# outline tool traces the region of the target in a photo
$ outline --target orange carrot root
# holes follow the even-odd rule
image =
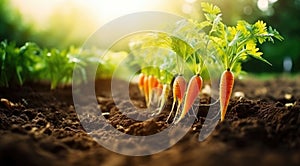
[[[176,77],[173,84],[173,94],[174,100],[175,100],[181,103],[183,99],[186,88],[186,81],[183,76],[180,75]]]
[[[220,104],[221,116],[221,120],[222,122],[225,118],[225,116],[231,95],[234,83],[234,74],[228,69],[225,71],[224,71],[221,77],[220,86]]]
[[[154,88],[154,93],[155,91],[154,96],[154,101],[158,106],[159,108],[160,97],[162,93],[163,87],[163,85],[157,81],[157,84]]]
[[[181,114],[178,120],[179,122],[185,116],[192,106],[193,105],[201,90],[203,82],[202,77],[198,75],[194,75],[190,80],[187,88],[186,95],[184,100],[183,111],[182,109]]]
[[[172,90],[173,94],[173,102],[172,106],[171,111],[167,119],[167,121],[168,121],[172,114],[173,113],[176,102],[177,102],[177,110],[179,110],[179,108],[182,102],[186,88],[186,81],[183,76],[180,75],[176,77],[173,83],[173,88],[172,86],[173,92]]]
[[[149,91],[148,96],[148,100],[149,98],[148,102],[148,106],[152,103],[153,95],[153,90],[156,83],[156,78],[154,76],[150,75],[148,78],[148,93]]]
[[[163,110],[165,103],[167,100],[169,95],[170,87],[168,84],[164,84],[162,90],[162,92],[159,99],[159,103],[160,107],[159,108],[159,112],[156,114],[160,114]]]
[[[142,95],[144,95],[144,80],[145,76],[142,72],[139,76],[139,80],[138,83],[139,89]]]
[[[156,88],[156,93],[158,97],[161,96],[163,89],[163,84],[159,83],[158,84]]]
[[[149,95],[148,80],[148,76],[145,76],[144,79],[144,92],[146,104],[148,107],[149,99]]]
[[[160,84],[158,79],[155,77],[154,76],[153,88],[157,88],[159,84]]]

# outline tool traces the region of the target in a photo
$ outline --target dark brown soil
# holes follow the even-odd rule
[[[233,97],[230,103],[225,121],[219,124],[208,138],[201,142],[198,141],[199,133],[207,113],[207,107],[201,106],[197,115],[197,119],[183,139],[170,148],[166,150],[153,155],[138,157],[126,156],[109,151],[97,143],[84,130],[76,114],[73,104],[71,87],[60,88],[54,91],[49,91],[49,85],[37,84],[28,84],[22,87],[0,88],[0,165],[105,165],[205,165],[300,165],[300,78],[291,78],[281,77],[263,81],[249,79],[235,82],[234,92],[242,92],[246,97]],[[167,128],[169,124],[165,122],[169,112],[171,100],[167,103],[167,107],[161,114],[150,120],[142,121],[133,120],[122,114],[120,110],[129,112],[133,110],[128,101],[121,101],[121,107],[117,108],[110,95],[110,80],[98,80],[96,91],[98,103],[109,123],[122,132],[133,135],[149,135],[157,133]],[[135,106],[145,107],[143,99],[139,94],[136,86],[132,86],[131,99]],[[204,96],[200,101],[204,103],[210,99]],[[143,146],[135,145],[135,141],[130,143],[134,146]]]

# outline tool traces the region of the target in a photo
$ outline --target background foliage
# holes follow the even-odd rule
[[[217,5],[223,10],[223,22],[229,25],[235,25],[238,20],[243,19],[250,23],[254,23],[258,19],[264,20],[269,25],[278,30],[285,39],[283,42],[267,43],[262,45],[260,49],[264,52],[264,57],[274,65],[271,67],[255,60],[251,60],[243,65],[244,69],[248,72],[253,72],[257,73],[264,72],[275,72],[279,73],[283,72],[283,60],[288,57],[292,59],[293,63],[292,72],[300,72],[300,66],[295,64],[300,63],[300,50],[299,46],[300,36],[300,0],[268,0],[269,3],[268,10],[263,11],[258,8],[257,3],[260,0],[204,0],[202,1],[180,0],[175,3],[171,0],[169,4],[173,4],[179,14],[189,17],[203,20],[200,5],[201,2],[206,1]],[[69,48],[71,45],[80,46],[89,35],[85,29],[86,25],[82,22],[92,22],[91,18],[82,11],[80,7],[71,6],[66,4],[55,10],[51,16],[46,30],[37,30],[31,22],[25,22],[21,13],[15,8],[10,5],[9,0],[0,0],[0,40],[13,41],[17,46],[21,46],[28,41],[35,42],[42,48],[55,48],[62,49]],[[193,8],[187,13],[182,10],[187,5]]]

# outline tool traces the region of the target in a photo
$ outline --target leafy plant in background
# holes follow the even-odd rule
[[[13,42],[2,41],[0,44],[0,68],[1,66],[0,74],[1,86],[5,86],[7,87],[11,84],[23,85],[24,82],[28,80],[33,80],[36,75],[37,74],[33,72],[38,71],[37,66],[39,59],[39,49],[35,44],[31,43],[27,43],[23,46],[20,48],[16,47],[16,44]]]
[[[110,77],[120,61],[114,59],[124,56],[124,53],[109,52],[105,59],[99,60],[98,55],[103,53],[103,51],[95,49],[84,50],[73,47],[61,50],[55,49],[41,49],[36,43],[28,42],[18,48],[14,42],[1,41],[0,45],[0,86],[8,87],[17,85],[22,86],[24,82],[41,81],[45,81],[51,84],[50,88],[54,89],[59,85],[63,85],[70,84],[72,80],[73,70],[76,63],[80,78],[76,80],[82,83],[94,80],[94,76],[87,75],[90,68],[98,68],[96,78]]]
[[[65,84],[71,82],[73,69],[74,65],[74,62],[70,61],[69,57],[68,56],[67,57],[68,53],[66,50],[60,51],[56,49],[52,49],[48,52],[46,49],[44,53],[44,59],[43,57],[45,67],[42,72],[42,73],[47,74],[44,76],[50,80],[51,80],[51,89],[55,89],[59,83]]]
[[[265,12],[272,12],[272,16],[266,15],[260,17],[263,19],[269,24],[274,25],[278,29],[280,29],[280,32],[285,39],[285,42],[281,43],[277,43],[273,46],[268,43],[263,44],[260,48],[262,49],[266,56],[264,57],[270,59],[269,61],[273,64],[273,68],[263,68],[261,63],[257,63],[255,68],[251,67],[256,63],[252,61],[247,62],[244,66],[246,70],[251,70],[258,73],[262,72],[266,72],[279,73],[284,71],[283,67],[283,63],[285,58],[291,58],[292,64],[292,68],[290,72],[295,73],[300,72],[300,66],[296,64],[300,61],[300,49],[299,45],[300,37],[300,21],[299,17],[300,9],[300,0],[280,0],[274,3],[272,8],[270,8]]]
[[[21,77],[22,67],[22,62],[18,55],[19,50],[15,48],[15,44],[13,43],[7,43],[7,41],[2,41],[0,44],[1,49],[0,47],[1,62],[0,64],[1,70],[0,72],[1,86],[5,86],[7,87],[9,86],[9,82],[16,82],[21,85],[23,84],[23,78]]]

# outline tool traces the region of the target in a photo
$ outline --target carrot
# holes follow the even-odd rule
[[[179,77],[178,75],[174,81],[173,86],[173,94],[174,100],[176,100],[180,103],[182,102],[184,95],[186,87],[186,81],[183,76],[179,75]]]
[[[221,77],[220,86],[220,103],[221,117],[221,121],[223,121],[224,120],[227,109],[231,95],[234,83],[234,74],[230,71],[229,67],[226,71],[224,71]]]
[[[153,88],[157,88],[159,84],[159,80],[155,77],[154,78]]]
[[[146,104],[148,107],[149,99],[149,91],[148,84],[149,86],[148,81],[148,76],[145,75],[144,78],[144,87],[143,85],[144,89],[144,92]]]
[[[156,94],[158,97],[161,96],[163,88],[163,84],[159,83],[158,84],[156,88]]]
[[[153,90],[153,95],[154,99],[153,100],[156,104],[157,102],[159,97],[158,93],[159,89],[159,87],[158,87],[160,83],[158,79],[155,77],[154,76]],[[162,90],[162,86],[161,84],[161,88]]]
[[[156,114],[160,114],[162,111],[166,101],[167,101],[169,95],[170,87],[168,84],[164,84],[162,90],[162,92],[159,99],[159,103],[160,107],[159,108],[159,112]]]
[[[202,77],[198,74],[196,75],[195,75],[190,79],[185,96],[183,107],[183,111],[182,109],[181,114],[178,120],[179,121],[183,118],[190,109],[198,96],[200,91],[201,91],[202,86],[203,82]],[[177,114],[179,114],[178,111]],[[177,117],[176,115],[175,117]]]
[[[157,81],[154,87],[153,92],[154,90],[154,96],[153,94],[154,100],[153,98],[154,104],[155,102],[158,106],[159,108],[159,102],[161,94],[163,89],[163,85],[156,79]]]
[[[148,106],[151,104],[153,95],[153,90],[156,83],[156,78],[154,76],[150,75],[148,78],[148,93],[149,91],[148,96],[148,100],[149,98],[148,102]]]
[[[140,91],[143,96],[144,94],[144,82],[145,76],[142,72],[139,76],[138,84],[139,88]]]
[[[173,102],[172,106],[171,111],[167,119],[167,121],[168,121],[172,114],[175,106],[176,101],[177,103],[177,113],[179,109],[183,99],[186,88],[186,81],[182,75],[178,75],[175,79],[173,83],[173,88],[172,86],[173,94]]]

